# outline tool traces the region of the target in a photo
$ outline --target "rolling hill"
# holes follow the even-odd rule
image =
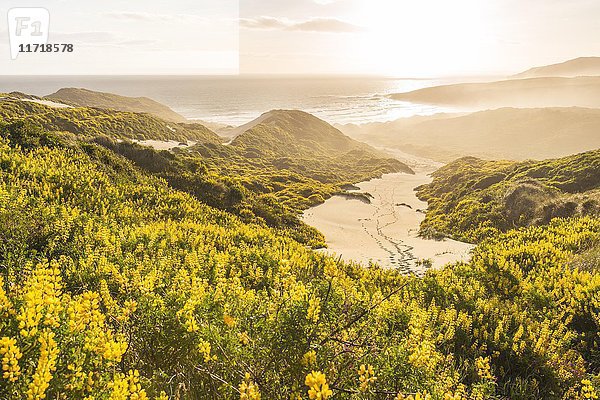
[[[600,216],[600,149],[557,159],[518,162],[506,161],[486,161],[471,157],[461,158],[433,172],[434,182],[417,188],[417,196],[428,203],[427,215],[421,226],[421,233],[426,236],[448,235],[453,237],[475,242],[498,233],[519,227],[548,224],[554,217],[569,218],[580,216]]]
[[[559,157],[594,149],[600,148],[600,109],[569,107],[567,108],[506,108],[482,111],[465,115],[445,115],[441,114],[428,117],[417,117],[401,119],[392,122],[340,127],[344,132],[358,139],[378,146],[398,148],[406,152],[446,162],[464,156],[474,156],[489,159],[510,159],[521,160],[530,158],[539,159]]]
[[[242,133],[229,145],[222,144],[222,139],[203,125],[169,122],[148,114],[87,107],[58,107],[47,104],[48,100],[41,100],[25,94],[12,94],[0,98],[0,119],[10,123],[20,123],[58,134],[49,138],[36,139],[34,144],[76,139],[98,144],[127,159],[146,172],[166,180],[172,187],[191,194],[206,204],[239,215],[246,221],[279,228],[298,240],[313,246],[323,246],[323,235],[298,220],[299,211],[324,201],[335,193],[342,192],[345,185],[378,177],[385,173],[396,172],[414,173],[409,167],[399,161],[351,139],[325,122],[309,114],[295,111],[273,111],[265,114],[270,117]],[[174,151],[159,151],[130,141],[169,140],[195,142]]]
[[[167,106],[146,97],[128,97],[110,93],[101,92],[80,88],[63,88],[54,93],[44,97],[50,100],[57,100],[69,104],[82,107],[90,107],[140,113],[147,113],[167,121],[174,122],[187,122],[187,119],[174,111]]]
[[[600,76],[600,57],[581,57],[560,63],[532,68],[521,73],[513,75],[511,78],[520,79],[527,78],[550,77],[567,77],[590,76]]]
[[[143,113],[91,107],[63,107],[61,103],[60,107],[48,100],[39,99],[22,94],[11,94],[0,98],[0,118],[6,121],[26,120],[40,126],[49,131],[67,131],[75,134],[92,137],[99,135],[104,135],[119,139],[193,141],[219,143],[223,140],[209,129],[198,123],[191,124],[170,122],[147,113]]]
[[[600,366],[598,303],[600,292],[597,249],[600,242],[600,220],[592,217],[553,220],[550,224],[495,235],[476,246],[471,261],[429,271],[423,279],[402,275],[396,270],[362,266],[312,251],[279,227],[272,228],[211,207],[140,165],[143,158],[128,158],[93,139],[107,140],[109,134],[94,138],[67,132],[50,132],[34,126],[25,116],[10,123],[0,121],[0,348],[2,368],[0,398],[96,399],[298,399],[318,396],[322,399],[582,399],[596,397],[598,370]],[[511,169],[504,162],[485,169],[523,174],[557,190],[582,190],[594,187],[596,156],[592,154]],[[155,155],[184,164],[190,177],[210,172],[213,167],[188,151],[158,152],[123,140],[114,146],[129,146],[156,168]],[[278,136],[296,137],[301,128],[272,123],[263,128]],[[220,171],[215,169],[198,192],[208,195],[222,183]],[[233,146],[205,143],[205,149],[242,157]],[[268,185],[288,186],[293,175],[271,175]],[[229,178],[239,180],[268,172],[257,165],[245,177],[232,174]],[[293,114],[282,121],[304,119]],[[341,140],[331,131],[331,144]],[[361,168],[357,162],[345,168]]]
[[[389,96],[396,100],[427,104],[434,104],[450,106],[468,110],[478,110],[490,108],[511,107],[567,107],[574,106],[595,108],[600,106],[600,77],[577,77],[573,78],[545,77],[543,78],[517,79],[482,83],[468,83],[438,86],[402,93],[393,94]]]
[[[317,156],[338,157],[349,152],[360,154],[384,157],[384,154],[363,143],[356,141],[345,135],[341,131],[322,120],[308,113],[296,110],[274,110],[264,114],[251,123],[245,125],[245,130],[233,139],[231,146],[242,149],[249,153],[255,152],[263,156],[273,156],[277,157],[288,156]],[[410,172],[407,168],[406,172]]]

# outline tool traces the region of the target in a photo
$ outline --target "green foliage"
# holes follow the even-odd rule
[[[441,168],[433,174],[433,183],[418,188],[418,196],[428,202],[429,207],[426,218],[420,227],[423,235],[432,237],[449,236],[473,242],[516,227],[546,224],[555,217],[565,218],[583,215],[600,215],[600,149],[554,160],[517,162],[503,161],[486,161],[470,157],[460,159]]]
[[[242,155],[250,160],[257,159],[266,160],[278,169],[285,169],[308,176],[320,182],[357,182],[373,178],[384,173],[397,172],[414,173],[408,166],[395,159],[377,151],[368,145],[352,140],[337,129],[323,121],[305,112],[292,110],[273,110],[258,118],[259,123],[242,133],[232,141],[231,146],[239,150]]]
[[[185,118],[164,105],[146,97],[130,97],[122,96],[110,93],[99,92],[80,88],[63,88],[52,94],[45,97],[43,99],[57,100],[64,103],[82,107],[90,107],[151,114],[164,120],[176,122],[186,122]]]
[[[207,206],[188,194],[177,190],[108,149],[93,143],[53,144],[22,139],[38,135],[25,125],[1,128],[0,155],[0,349],[3,374],[0,378],[0,398],[78,398],[115,399],[161,397],[184,399],[214,399],[257,398],[258,391],[264,399],[314,398],[317,391],[347,399],[417,398],[444,399],[585,399],[596,394],[600,369],[600,276],[596,268],[577,269],[583,254],[594,254],[600,243],[600,220],[590,217],[553,221],[550,225],[510,231],[479,244],[470,262],[429,271],[423,279],[402,276],[396,271],[345,263],[316,253],[277,230],[244,222],[230,213]],[[14,144],[16,138],[29,146]]]
[[[238,136],[230,146],[223,146],[218,136],[200,124],[168,123],[155,117],[145,114],[90,108],[54,108],[33,102],[17,99],[14,94],[0,101],[0,116],[9,121],[27,122],[31,126],[41,126],[43,130],[30,137],[13,138],[13,142],[27,147],[27,140],[40,144],[41,137],[49,137],[47,131],[68,132],[80,138],[95,142],[133,161],[135,165],[166,180],[173,187],[191,194],[207,204],[236,214],[245,221],[279,228],[288,235],[313,247],[324,247],[324,237],[313,228],[300,221],[299,214],[302,210],[318,204],[340,191],[340,187],[349,182],[357,182],[380,176],[385,173],[402,171],[413,173],[407,166],[347,137],[324,121],[305,113],[294,111],[272,111],[273,117]],[[199,142],[188,149],[177,149],[173,152],[160,151],[134,144],[123,139],[194,140]],[[99,101],[103,104],[119,100],[99,98],[92,92],[92,99],[78,99],[80,102]],[[69,146],[80,147],[80,143],[70,139]],[[87,92],[76,92],[71,94],[88,96]],[[248,142],[254,143],[257,147],[248,148]],[[55,140],[65,142],[54,135]]]
[[[107,135],[117,139],[164,140],[193,141],[219,143],[221,139],[214,133],[200,124],[192,124],[168,122],[148,114],[82,107],[72,108],[55,108],[30,101],[25,101],[10,97],[0,99],[0,119],[9,122],[25,120],[42,127],[48,131],[65,131],[82,136],[93,137],[100,135]]]
[[[413,173],[407,166],[345,136],[330,125],[308,114],[296,111],[272,111],[269,118],[239,135],[231,144],[226,146],[210,142],[199,143],[189,148],[177,149],[172,152],[158,151],[127,142],[118,143],[105,138],[95,139],[101,144],[133,161],[136,165],[166,180],[173,187],[191,194],[207,204],[236,214],[246,222],[263,223],[283,230],[292,237],[313,247],[324,246],[324,239],[320,233],[300,221],[298,216],[301,211],[322,202],[336,193],[347,183],[361,181],[380,176],[384,173],[403,171]]]

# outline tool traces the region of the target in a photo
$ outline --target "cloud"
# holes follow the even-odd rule
[[[313,18],[302,21],[291,21],[287,19],[264,16],[255,18],[246,18],[240,19],[240,26],[247,29],[272,30],[304,31],[309,32],[349,33],[363,31],[365,28],[334,18]]]
[[[62,43],[94,44],[110,43],[114,42],[117,38],[113,33],[107,32],[52,32],[52,30],[49,34],[51,42]]]
[[[264,17],[252,18],[244,18],[240,19],[240,26],[244,28],[251,29],[263,29],[267,30],[272,29],[284,29],[288,27],[289,23],[287,20],[278,18],[263,16]]]
[[[140,47],[157,45],[160,41],[149,39],[132,39],[127,40],[109,32],[50,32],[50,41],[57,43],[73,43],[77,45],[94,46],[128,47]]]
[[[160,14],[154,14],[143,12],[128,12],[123,11],[119,12],[108,12],[103,14],[104,16],[116,19],[124,20],[141,21],[168,21],[174,18],[172,15]]]
[[[117,12],[111,12],[103,13],[104,16],[115,19],[132,21],[145,22],[165,22],[170,21],[195,20],[205,20],[205,18],[197,15],[189,14],[159,14],[143,12],[137,12],[119,11]]]
[[[337,32],[344,33],[364,31],[364,28],[347,22],[332,18],[315,18],[307,21],[296,23],[288,28],[292,30],[308,31],[319,32]]]

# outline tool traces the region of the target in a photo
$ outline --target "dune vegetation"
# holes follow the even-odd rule
[[[54,100],[80,107],[90,107],[130,112],[147,113],[167,121],[176,122],[187,122],[186,118],[177,113],[165,105],[146,97],[130,97],[118,95],[111,93],[99,92],[81,88],[62,88],[56,92],[44,97],[45,99]]]
[[[156,176],[165,179],[172,187],[192,194],[206,204],[236,214],[245,221],[281,228],[287,234],[312,247],[324,246],[324,238],[319,232],[300,221],[298,213],[309,207],[321,203],[336,193],[344,192],[343,187],[349,183],[363,181],[392,172],[414,173],[408,166],[364,144],[352,140],[330,125],[309,114],[297,111],[271,111],[268,119],[260,118],[246,132],[242,132],[231,144],[224,146],[221,138],[201,124],[174,124],[146,114],[92,108],[55,108],[11,96],[0,101],[0,115],[8,122],[14,121],[26,123],[26,127],[43,127],[45,138],[55,140],[68,137],[99,144],[132,161],[135,165]],[[159,151],[130,140],[194,140],[195,145],[173,151]]]
[[[256,126],[227,146],[206,141],[186,150],[160,152],[117,140],[109,133],[97,136],[44,126],[35,115],[25,121],[10,117],[0,126],[0,363],[0,398],[57,399],[421,399],[440,400],[479,399],[594,399],[600,386],[600,276],[597,269],[600,221],[593,213],[577,213],[519,229],[507,226],[506,232],[482,236],[470,262],[429,271],[424,278],[405,276],[394,270],[349,263],[315,252],[288,233],[287,227],[262,223],[250,204],[242,207],[255,215],[210,205],[216,187],[228,180],[243,194],[257,200],[260,185],[271,185],[266,194],[299,210],[302,184],[322,190],[388,170],[406,170],[404,165],[377,155],[373,149],[347,141],[338,158],[330,151],[344,145],[340,136],[304,114],[285,113]],[[432,185],[421,189],[421,195],[431,197],[431,217],[453,212],[452,202],[444,209],[438,197],[458,198],[468,195],[478,181],[482,191],[526,177],[562,196],[587,195],[597,187],[597,151],[567,159],[517,164],[506,162],[489,163],[472,159],[461,160],[438,171]],[[317,149],[312,143],[297,144],[288,160],[281,160],[286,149],[272,143],[283,138],[309,137],[320,132],[329,136],[313,136],[309,142],[326,143]]]
[[[324,246],[324,239],[320,233],[300,221],[298,215],[303,210],[321,203],[334,194],[345,192],[343,188],[347,184],[366,180],[392,172],[414,173],[408,166],[363,144],[352,140],[330,125],[308,114],[295,111],[273,111],[269,120],[265,120],[238,136],[227,146],[210,142],[200,142],[188,148],[178,149],[174,152],[158,151],[129,142],[117,142],[107,137],[95,138],[96,142],[129,159],[137,166],[166,180],[172,187],[192,194],[206,204],[234,213],[247,222],[260,223],[283,229],[294,238],[313,247]]]
[[[166,121],[149,114],[83,107],[57,108],[29,101],[25,101],[12,97],[0,100],[0,118],[8,122],[27,120],[49,131],[67,131],[81,136],[94,137],[101,135],[107,135],[117,139],[158,140],[198,141],[218,143],[222,141],[220,137],[210,130],[199,124],[175,123]]]
[[[515,228],[534,225],[545,225],[555,218],[568,218],[580,216],[600,216],[600,149],[567,157],[542,161],[487,161],[471,157],[462,158],[443,167],[433,173],[434,181],[430,184],[419,187],[416,192],[421,199],[428,202],[428,212],[421,226],[421,234],[431,237],[449,236],[472,242]]]

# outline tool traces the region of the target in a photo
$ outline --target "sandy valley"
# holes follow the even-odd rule
[[[418,236],[419,225],[423,218],[427,203],[417,199],[413,188],[431,181],[426,168],[422,168],[414,175],[400,173],[384,175],[381,179],[376,179],[358,184],[360,191],[370,193],[373,197],[370,204],[336,195],[320,205],[305,211],[303,221],[315,227],[325,235],[328,247],[324,251],[338,255],[347,260],[354,260],[366,264],[372,262],[388,268],[395,268],[420,275],[428,268],[418,261],[431,259],[432,267],[440,267],[444,264],[468,259],[472,245],[448,239],[440,241],[423,239]]]

